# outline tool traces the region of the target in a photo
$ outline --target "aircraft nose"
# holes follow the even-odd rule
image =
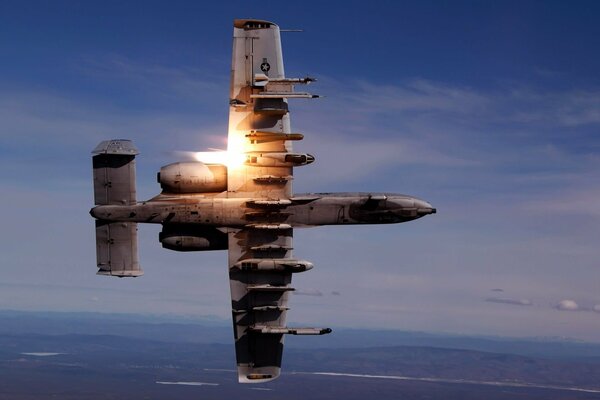
[[[425,215],[434,214],[437,212],[436,208],[435,208],[429,203],[425,201],[417,199],[415,199],[415,207],[417,210],[417,214],[421,216]]]

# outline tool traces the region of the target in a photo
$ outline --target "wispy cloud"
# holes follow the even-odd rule
[[[424,377],[418,377],[391,375],[382,375],[360,374],[333,372],[294,372],[298,374],[323,375],[323,376],[338,377],[360,378],[373,379],[399,380],[408,381],[437,382],[455,384],[465,384],[465,383],[477,385],[500,387],[524,388],[534,388],[551,389],[568,391],[592,393],[600,393],[600,390],[588,388],[573,387],[549,385],[542,385],[525,382],[484,381],[461,379],[438,378]]]
[[[317,289],[300,289],[292,292],[292,293],[296,295],[307,296],[312,296],[319,297],[323,296],[323,292]]]
[[[494,297],[490,297],[485,299],[486,302],[488,302],[506,304],[522,306],[530,306],[533,304],[531,300],[527,299],[520,299],[506,298]]]
[[[118,54],[107,54],[101,57],[86,58],[75,68],[79,73],[104,82],[125,84],[146,92],[150,91],[154,99],[166,97],[176,99],[177,103],[192,100],[198,104],[215,103],[215,100],[221,100],[225,105],[228,95],[228,91],[222,88],[228,88],[229,82],[229,75],[224,71],[216,72],[193,66],[172,66],[160,64],[143,63]]]
[[[156,151],[185,150],[202,150],[208,147],[222,148],[226,146],[228,99],[228,77],[225,71],[220,76],[200,68],[143,63],[121,56],[112,54],[83,60],[72,69],[89,86],[82,90],[41,89],[37,86],[21,86],[11,85],[0,94],[0,149],[18,155],[22,153],[37,154],[43,152],[48,155],[79,154],[84,146],[87,154],[90,141],[94,143],[102,139],[122,137],[134,139],[143,139],[143,147]],[[169,137],[170,147],[165,146],[165,137]]]
[[[563,311],[576,311],[580,310],[580,307],[576,301],[569,299],[565,299],[561,301],[556,305],[556,309]]]
[[[167,385],[173,385],[194,386],[217,386],[220,384],[218,383],[196,382],[192,381],[178,381],[174,382],[166,381],[156,381],[156,384]]]
[[[439,177],[462,176],[461,185],[469,185],[484,193],[494,189],[507,191],[509,185],[520,192],[536,190],[541,187],[568,182],[568,177],[595,170],[600,162],[593,154],[600,146],[600,137],[593,134],[600,121],[596,119],[600,92],[594,89],[557,89],[553,91],[528,87],[514,83],[494,89],[482,89],[418,79],[393,84],[377,84],[365,81],[346,82],[324,79],[318,83],[329,96],[309,105],[291,105],[294,124],[298,116],[300,129],[306,134],[306,140],[297,147],[316,154],[317,162],[313,168],[326,169],[328,174],[311,174],[312,181],[325,183],[362,180],[387,170],[403,171],[409,168],[437,168]]]
[[[594,304],[590,306],[589,304],[581,304],[571,299],[564,299],[557,303],[554,309],[562,311],[579,311],[588,313],[591,312],[596,313],[600,313],[600,304]]]
[[[596,125],[600,123],[600,91],[571,91],[558,103],[557,110],[557,121],[565,126]]]
[[[538,196],[532,196],[530,201],[523,205],[524,208],[531,212],[539,214],[563,216],[568,215],[582,215],[595,218],[600,218],[600,203],[598,200],[600,197],[600,187],[582,187],[576,190],[572,190],[567,193],[560,191],[555,196],[539,198]]]
[[[490,101],[487,96],[469,88],[449,85],[422,79],[407,80],[403,85],[379,85],[363,81],[358,82],[353,86],[355,90],[349,99],[362,107],[365,112],[375,116],[392,111],[397,112],[425,113],[450,112],[454,115],[459,114],[467,114],[484,111]]]
[[[337,291],[332,291],[328,293],[324,293],[324,292],[318,289],[298,289],[292,292],[294,295],[307,296],[321,297],[327,294],[331,295],[332,296],[341,296],[341,292]]]
[[[201,150],[211,147],[226,147],[226,112],[221,119],[213,114],[200,112],[192,114],[169,111],[157,113],[151,108],[138,109],[128,114],[116,109],[112,104],[94,99],[72,97],[57,93],[24,89],[13,91],[5,91],[0,94],[0,155],[1,177],[9,181],[15,181],[22,185],[26,183],[11,172],[16,168],[27,176],[40,175],[45,183],[60,181],[60,186],[73,182],[74,174],[88,179],[88,172],[78,167],[87,161],[91,150],[99,141],[114,138],[129,138],[136,142],[146,160],[140,167],[154,163],[157,169],[161,163],[173,162],[175,157],[167,151],[180,149]],[[168,145],[164,140],[168,137]],[[66,175],[71,179],[65,180]]]

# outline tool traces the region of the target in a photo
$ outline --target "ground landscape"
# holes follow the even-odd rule
[[[264,385],[241,385],[237,383],[233,348],[228,342],[231,332],[225,321],[175,319],[129,315],[82,313],[29,313],[0,311],[0,399],[167,399],[225,399],[242,396],[247,399],[328,399],[332,398],[361,399],[367,397],[387,399],[600,399],[600,345],[556,339],[514,339],[454,336],[411,332],[336,329],[326,344],[305,338],[290,337],[287,342],[289,351],[284,356],[286,371],[279,380]]]

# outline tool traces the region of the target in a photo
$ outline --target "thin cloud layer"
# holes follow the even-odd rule
[[[298,289],[292,292],[292,293],[296,295],[307,296],[312,296],[319,297],[323,296],[323,294],[320,290],[316,289]]]
[[[349,96],[349,100],[354,102],[363,109],[365,113],[375,116],[388,112],[408,112],[412,113],[419,112],[425,113],[446,112],[465,114],[484,111],[490,99],[484,95],[468,88],[449,85],[422,79],[412,79],[401,85],[382,85],[364,81],[357,82],[353,88],[357,89],[353,95]]]
[[[491,298],[486,298],[485,301],[488,302],[506,304],[522,306],[530,306],[533,304],[531,300],[527,299],[515,299],[509,298],[489,297]]]
[[[495,189],[506,193],[539,192],[539,188],[549,189],[549,178],[557,185],[565,183],[565,173],[571,176],[590,175],[587,180],[577,179],[565,185],[582,184],[575,190],[589,190],[590,179],[599,178],[600,158],[592,155],[592,149],[600,146],[600,138],[595,133],[600,122],[591,117],[580,118],[575,114],[576,104],[590,110],[586,115],[594,115],[596,103],[600,101],[600,91],[593,90],[524,88],[517,83],[490,90],[478,89],[427,80],[417,79],[398,84],[379,84],[363,81],[353,84],[323,80],[318,83],[333,95],[320,100],[318,106],[292,104],[292,110],[299,108],[301,130],[306,133],[306,140],[298,145],[317,156],[317,167],[330,172],[310,176],[313,183],[349,182],[361,180],[388,170],[441,169],[440,176],[462,176],[462,185],[469,184],[483,194]],[[566,141],[564,127],[568,128],[570,140]],[[512,169],[516,164],[520,167],[518,173]],[[541,199],[550,202],[554,195]],[[299,115],[293,114],[294,125]],[[581,154],[582,150],[591,155]]]
[[[80,74],[94,79],[95,81],[113,85],[121,83],[134,90],[150,94],[148,100],[156,102],[166,99],[173,101],[177,104],[183,105],[183,100],[192,100],[198,105],[209,105],[214,108],[216,99],[227,102],[227,92],[223,92],[222,88],[228,86],[228,75],[224,72],[219,73],[195,66],[174,66],[155,63],[140,62],[118,54],[108,54],[101,57],[92,58],[88,57],[83,59],[75,68]]]

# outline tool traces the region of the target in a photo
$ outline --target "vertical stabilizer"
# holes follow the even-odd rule
[[[101,142],[92,152],[93,156],[94,200],[96,205],[136,205],[135,161],[135,156],[140,153],[130,140],[110,140]],[[137,223],[127,222],[113,222],[102,220],[96,220],[96,238],[98,274],[122,277],[133,277],[142,275],[143,273],[139,264],[137,240]]]

